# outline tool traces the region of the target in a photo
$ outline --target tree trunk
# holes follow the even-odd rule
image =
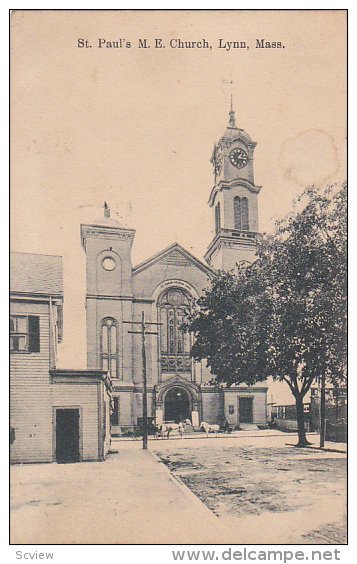
[[[304,407],[303,402],[303,397],[300,393],[295,396],[296,407],[296,411],[298,428],[298,442],[297,447],[305,447],[312,443],[307,442],[305,427]]]

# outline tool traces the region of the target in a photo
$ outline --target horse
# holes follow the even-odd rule
[[[201,425],[201,429],[205,431],[206,432],[206,436],[208,439],[208,434],[211,433],[215,433],[216,436],[218,436],[218,433],[220,429],[220,426],[216,424],[210,424],[206,422],[202,422]]]
[[[184,426],[183,422],[175,423],[176,422],[171,422],[169,423],[163,423],[159,426],[158,424],[159,432],[163,438],[164,437],[166,432],[166,438],[169,439],[170,437],[170,433],[173,431],[179,431],[182,440],[184,431]]]

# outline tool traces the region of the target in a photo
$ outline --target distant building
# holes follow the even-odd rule
[[[230,110],[228,127],[214,149],[211,161],[213,165],[214,183],[208,203],[213,211],[215,234],[206,254],[206,264],[198,259],[176,242],[137,266],[132,266],[131,253],[135,231],[110,218],[110,209],[105,204],[104,217],[90,224],[81,225],[81,242],[86,254],[86,284],[87,360],[89,368],[107,370],[113,383],[114,412],[112,418],[113,433],[121,433],[137,425],[142,415],[142,361],[140,336],[127,332],[137,327],[126,323],[140,321],[143,311],[147,321],[159,323],[158,335],[148,335],[146,344],[149,403],[149,416],[157,422],[191,420],[194,427],[199,427],[201,422],[222,423],[226,420],[232,425],[266,424],[266,385],[262,383],[251,387],[241,386],[227,389],[209,384],[213,377],[203,363],[194,362],[190,355],[191,335],[182,331],[182,323],[186,312],[193,300],[201,295],[218,269],[231,270],[240,262],[250,263],[254,261],[258,234],[258,196],[260,189],[254,182],[253,154],[256,144],[245,131],[236,126],[234,110]]]
[[[288,405],[271,405],[271,411],[270,422],[273,427],[283,431],[296,432],[298,431],[297,415],[296,411],[296,407],[293,403]],[[304,402],[304,409],[305,427],[307,431],[311,430],[310,427],[310,405],[308,402]]]
[[[339,442],[347,442],[347,436],[348,401],[347,392],[347,388],[345,385],[335,386],[328,384],[325,389],[325,423],[326,427],[325,431],[327,440],[335,440]],[[311,424],[311,430],[317,431],[321,431],[321,387],[314,385],[311,389],[310,418]]]
[[[342,385],[338,387],[328,384],[325,389],[325,433],[326,439],[339,442],[347,442],[347,388]],[[313,385],[304,402],[304,410],[305,426],[308,431],[316,432],[320,432],[321,428],[321,388],[317,385]],[[276,428],[286,431],[297,431],[297,417],[295,404],[289,405],[281,405],[273,404],[271,407],[271,415],[269,419],[269,423]]]
[[[62,316],[63,300],[62,257],[35,254],[11,253],[10,305],[10,428],[11,462],[18,463],[41,462],[71,462],[83,460],[102,460],[109,448],[109,420],[111,385],[105,370],[97,369],[80,371],[60,370],[56,368],[57,354],[57,344],[62,339]]]

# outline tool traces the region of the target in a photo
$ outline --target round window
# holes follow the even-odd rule
[[[170,304],[178,306],[179,305],[181,305],[182,301],[182,293],[178,290],[174,290],[170,290],[170,291],[168,295],[168,300]]]
[[[116,264],[115,260],[111,257],[105,257],[102,261],[102,265],[105,270],[110,271],[114,270],[116,266]]]

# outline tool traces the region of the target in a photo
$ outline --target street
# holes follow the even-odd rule
[[[243,534],[245,543],[326,543],[337,544],[346,542],[345,510],[346,506],[346,456],[341,453],[307,449],[299,449],[289,446],[295,442],[295,436],[283,434],[279,436],[244,437],[231,439],[210,437],[206,440],[178,441],[155,444],[155,452],[173,474],[192,490],[227,526],[235,528]],[[315,434],[311,440],[318,444],[318,438]],[[332,449],[337,446],[329,443]]]

